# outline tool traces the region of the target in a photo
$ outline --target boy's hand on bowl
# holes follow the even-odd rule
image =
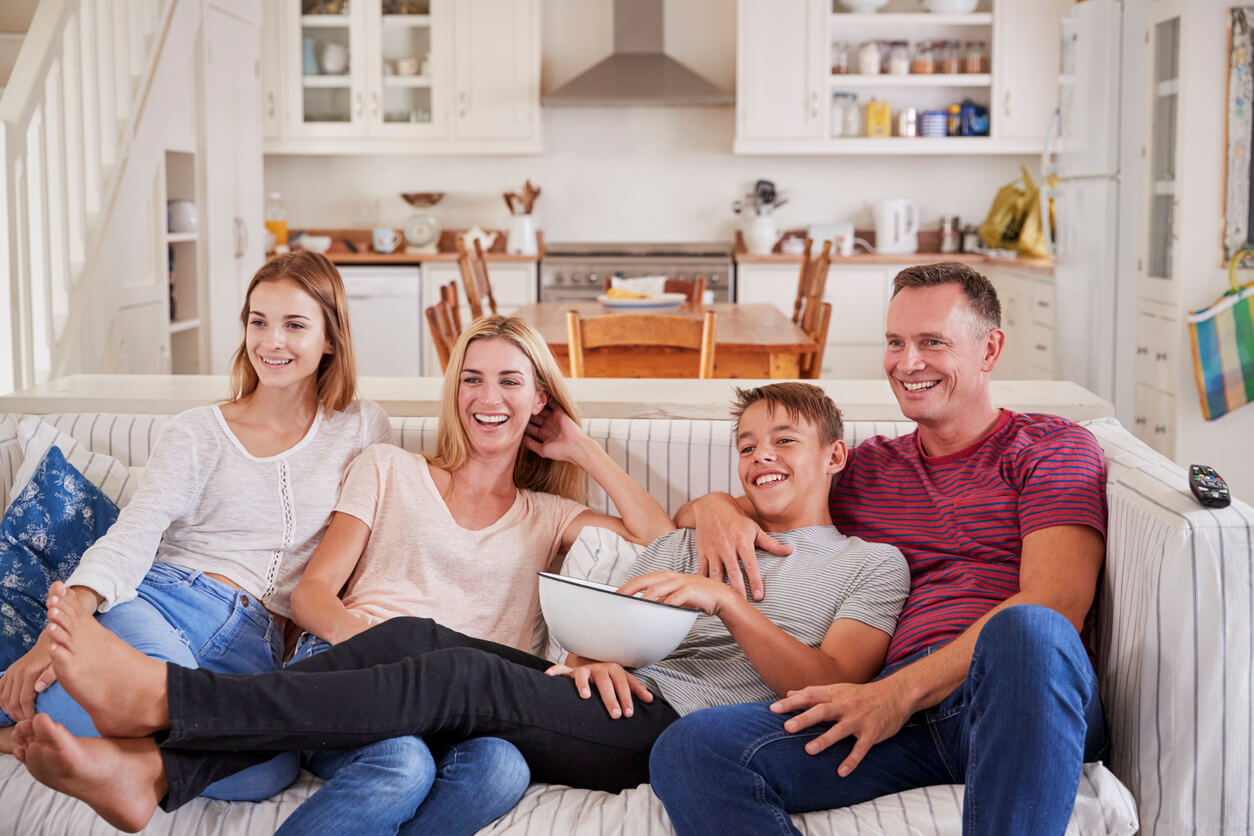
[[[566,676],[573,680],[581,697],[588,700],[591,696],[591,683],[595,683],[607,711],[614,720],[623,716],[630,717],[634,713],[633,694],[643,702],[652,703],[653,695],[642,682],[617,663],[588,660],[571,653],[567,659],[567,664],[555,664],[544,672],[550,676]]]
[[[696,608],[710,616],[720,616],[725,609],[734,604],[736,596],[731,587],[718,580],[698,575],[691,575],[670,571],[657,571],[631,579],[618,590],[622,594],[640,597],[672,605]]]

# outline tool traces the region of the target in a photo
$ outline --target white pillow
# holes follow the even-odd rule
[[[620,587],[625,582],[634,563],[645,547],[629,542],[612,530],[595,527],[585,527],[567,552],[561,571],[563,575]],[[565,659],[567,652],[550,634],[545,655],[550,661],[559,662]]]
[[[138,484],[143,471],[142,467],[128,467],[114,457],[93,451],[37,416],[25,416],[18,420],[16,430],[21,462],[9,491],[9,498],[18,496],[52,446],[58,447],[69,463],[120,508],[128,503]]]

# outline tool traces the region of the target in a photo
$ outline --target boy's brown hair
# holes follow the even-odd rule
[[[735,432],[739,432],[739,422],[746,409],[754,403],[764,402],[769,409],[783,408],[793,421],[808,420],[815,426],[821,443],[825,445],[843,439],[843,424],[841,411],[830,397],[818,386],[799,382],[781,382],[747,389],[737,388],[731,412],[736,424]]]

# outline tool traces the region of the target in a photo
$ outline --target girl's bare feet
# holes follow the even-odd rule
[[[46,714],[39,714],[33,720],[23,721],[18,756],[37,780],[53,789],[84,801],[113,827],[129,832],[137,832],[146,826],[168,790],[159,751],[150,738],[76,738],[63,726],[55,722]]]
[[[165,663],[147,656],[130,646],[101,626],[90,611],[58,580],[50,589],[48,601],[49,632],[52,642],[50,649],[53,668],[66,691],[88,712],[100,733],[106,737],[142,737],[168,727],[169,719],[166,698],[166,676]]]

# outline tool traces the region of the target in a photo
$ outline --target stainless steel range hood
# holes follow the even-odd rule
[[[541,102],[546,106],[724,106],[733,104],[733,97],[663,52],[663,0],[613,0],[614,53],[544,97]]]

